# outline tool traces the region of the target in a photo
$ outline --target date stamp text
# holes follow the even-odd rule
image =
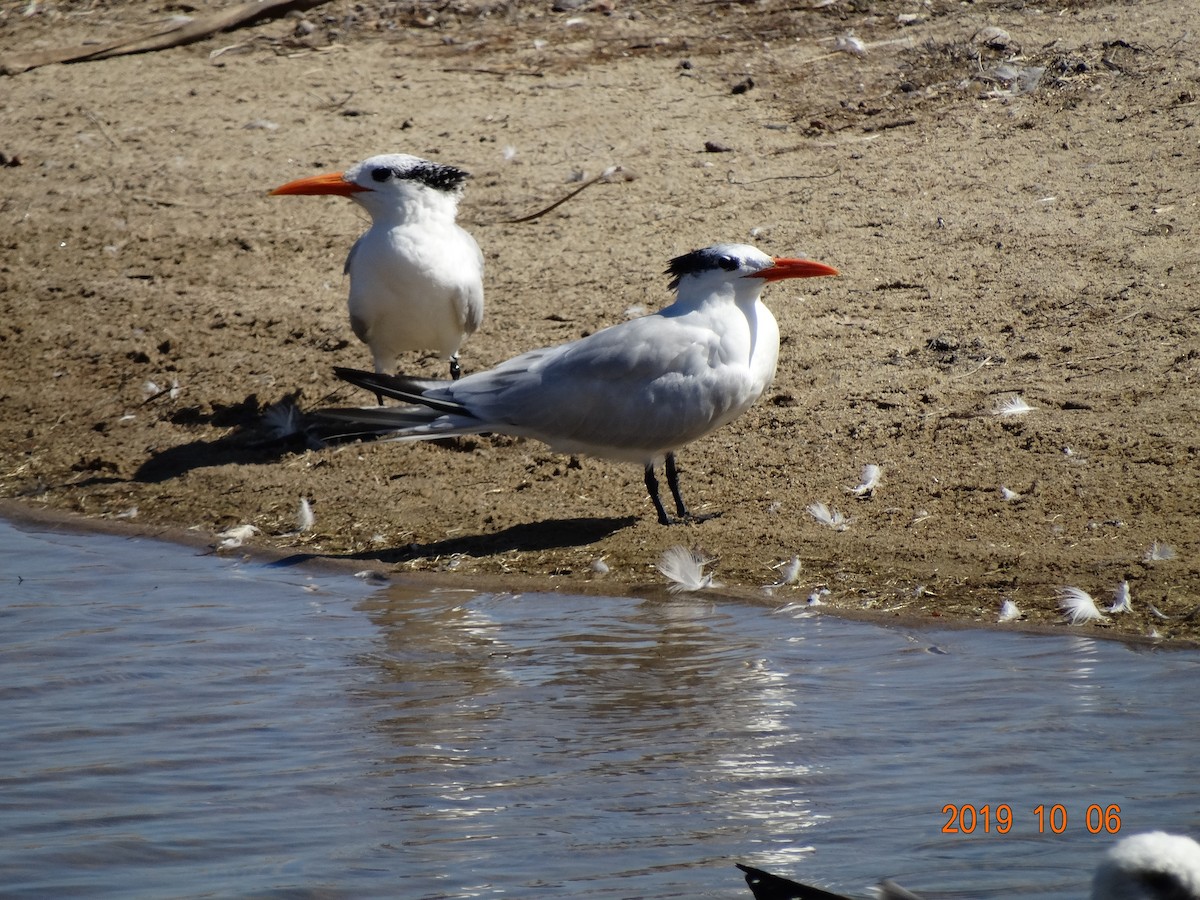
[[[971,804],[945,804],[941,813],[947,817],[941,829],[943,834],[1008,834],[1017,823],[1012,807],[1008,803],[979,805]],[[1038,834],[1063,834],[1074,821],[1064,804],[1038,804],[1029,815],[1026,823],[1035,827]],[[1083,813],[1083,825],[1090,834],[1118,834],[1121,828],[1120,807],[1116,804],[1090,804]]]

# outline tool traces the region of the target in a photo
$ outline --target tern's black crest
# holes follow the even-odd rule
[[[672,276],[668,289],[674,290],[679,286],[683,275],[697,274],[718,269],[729,271],[736,271],[741,264],[740,260],[726,249],[717,247],[708,247],[675,257],[670,262],[666,273]]]
[[[451,192],[458,190],[469,177],[469,173],[452,166],[422,160],[410,166],[397,166],[379,165],[372,168],[370,174],[374,181],[381,183],[393,180],[411,180],[436,190]]]

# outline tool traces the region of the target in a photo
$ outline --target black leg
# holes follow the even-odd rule
[[[667,481],[676,505],[677,513],[682,520],[690,517],[679,488],[678,477],[674,452],[667,452],[665,460],[665,469]]]
[[[679,519],[673,521],[680,521],[697,523],[720,516],[720,512],[708,513],[696,515],[691,513],[686,507],[680,491],[675,456],[674,452],[667,452],[665,460],[665,468],[668,484],[675,502]]]
[[[654,472],[653,463],[646,465],[644,472],[646,487],[658,514],[659,523],[663,525],[668,525],[673,522],[668,516],[661,500],[659,493],[659,486]]]
[[[375,395],[377,399],[377,405],[381,407],[385,405],[383,394],[379,391],[375,391]],[[374,369],[376,375],[383,375],[386,373],[386,369],[376,362]]]
[[[452,380],[457,380],[461,377],[462,371],[457,354],[450,357],[450,372]]]

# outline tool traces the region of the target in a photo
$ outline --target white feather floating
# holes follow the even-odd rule
[[[867,464],[861,469],[860,482],[856,487],[845,489],[858,498],[865,499],[871,497],[880,482],[882,471],[880,466],[876,464]]]
[[[774,567],[779,571],[779,579],[768,587],[780,587],[789,585],[794,583],[798,580],[801,569],[801,562],[798,555],[794,555],[790,560],[781,563]]]
[[[1147,562],[1155,562],[1172,560],[1176,558],[1176,553],[1173,547],[1155,540],[1145,554],[1143,559]]]
[[[1098,608],[1093,598],[1085,591],[1076,587],[1064,586],[1059,588],[1058,599],[1058,606],[1063,612],[1072,626],[1096,621],[1103,621],[1104,617]]]
[[[828,507],[822,502],[815,502],[806,507],[806,511],[819,523],[839,531],[845,531],[849,526],[847,518],[841,513]]]
[[[250,538],[260,530],[251,524],[243,524],[226,530],[216,536],[221,539],[217,549],[222,550],[239,548]]]
[[[1009,417],[1023,415],[1033,411],[1035,408],[1028,404],[1023,398],[1015,394],[1010,397],[999,402],[993,410],[993,414],[1002,417]]]
[[[153,381],[147,380],[142,387],[142,392],[147,402],[156,399],[161,396],[165,395],[172,400],[177,399],[182,389],[179,384],[178,380],[173,378],[168,387],[161,387]]]
[[[1000,625],[1020,618],[1021,612],[1016,603],[1009,599],[1004,599],[1001,605],[997,621]]]
[[[1000,492],[1003,500],[1007,502],[1014,502],[1021,499],[1021,495],[1017,492],[1012,490],[1005,486],[1000,486]]]
[[[300,432],[300,410],[289,398],[266,407],[262,412],[261,419],[262,428],[272,440],[281,440],[292,436]]]
[[[864,42],[850,31],[847,32],[837,37],[834,43],[834,51],[843,52],[861,58],[867,55],[868,49]]]
[[[1123,580],[1117,587],[1114,593],[1114,598],[1113,603],[1106,609],[1110,613],[1122,613],[1131,611],[1131,594],[1129,585],[1127,580]]]
[[[315,523],[315,517],[310,503],[307,498],[302,496],[299,502],[299,506],[297,516],[297,530],[300,532],[306,532],[312,529]]]
[[[721,587],[712,574],[705,574],[703,568],[713,560],[702,555],[697,551],[677,544],[664,551],[657,565],[658,569],[671,583],[667,589],[672,593],[688,591],[697,591],[712,587]]]

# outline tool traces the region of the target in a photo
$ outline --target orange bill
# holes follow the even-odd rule
[[[348,196],[368,189],[344,180],[343,173],[334,172],[298,179],[287,183],[272,190],[270,195],[329,195]]]
[[[804,259],[775,257],[773,266],[763,270],[750,277],[762,278],[767,281],[775,281],[793,278],[828,276],[836,276],[840,274],[837,269],[822,263]]]

